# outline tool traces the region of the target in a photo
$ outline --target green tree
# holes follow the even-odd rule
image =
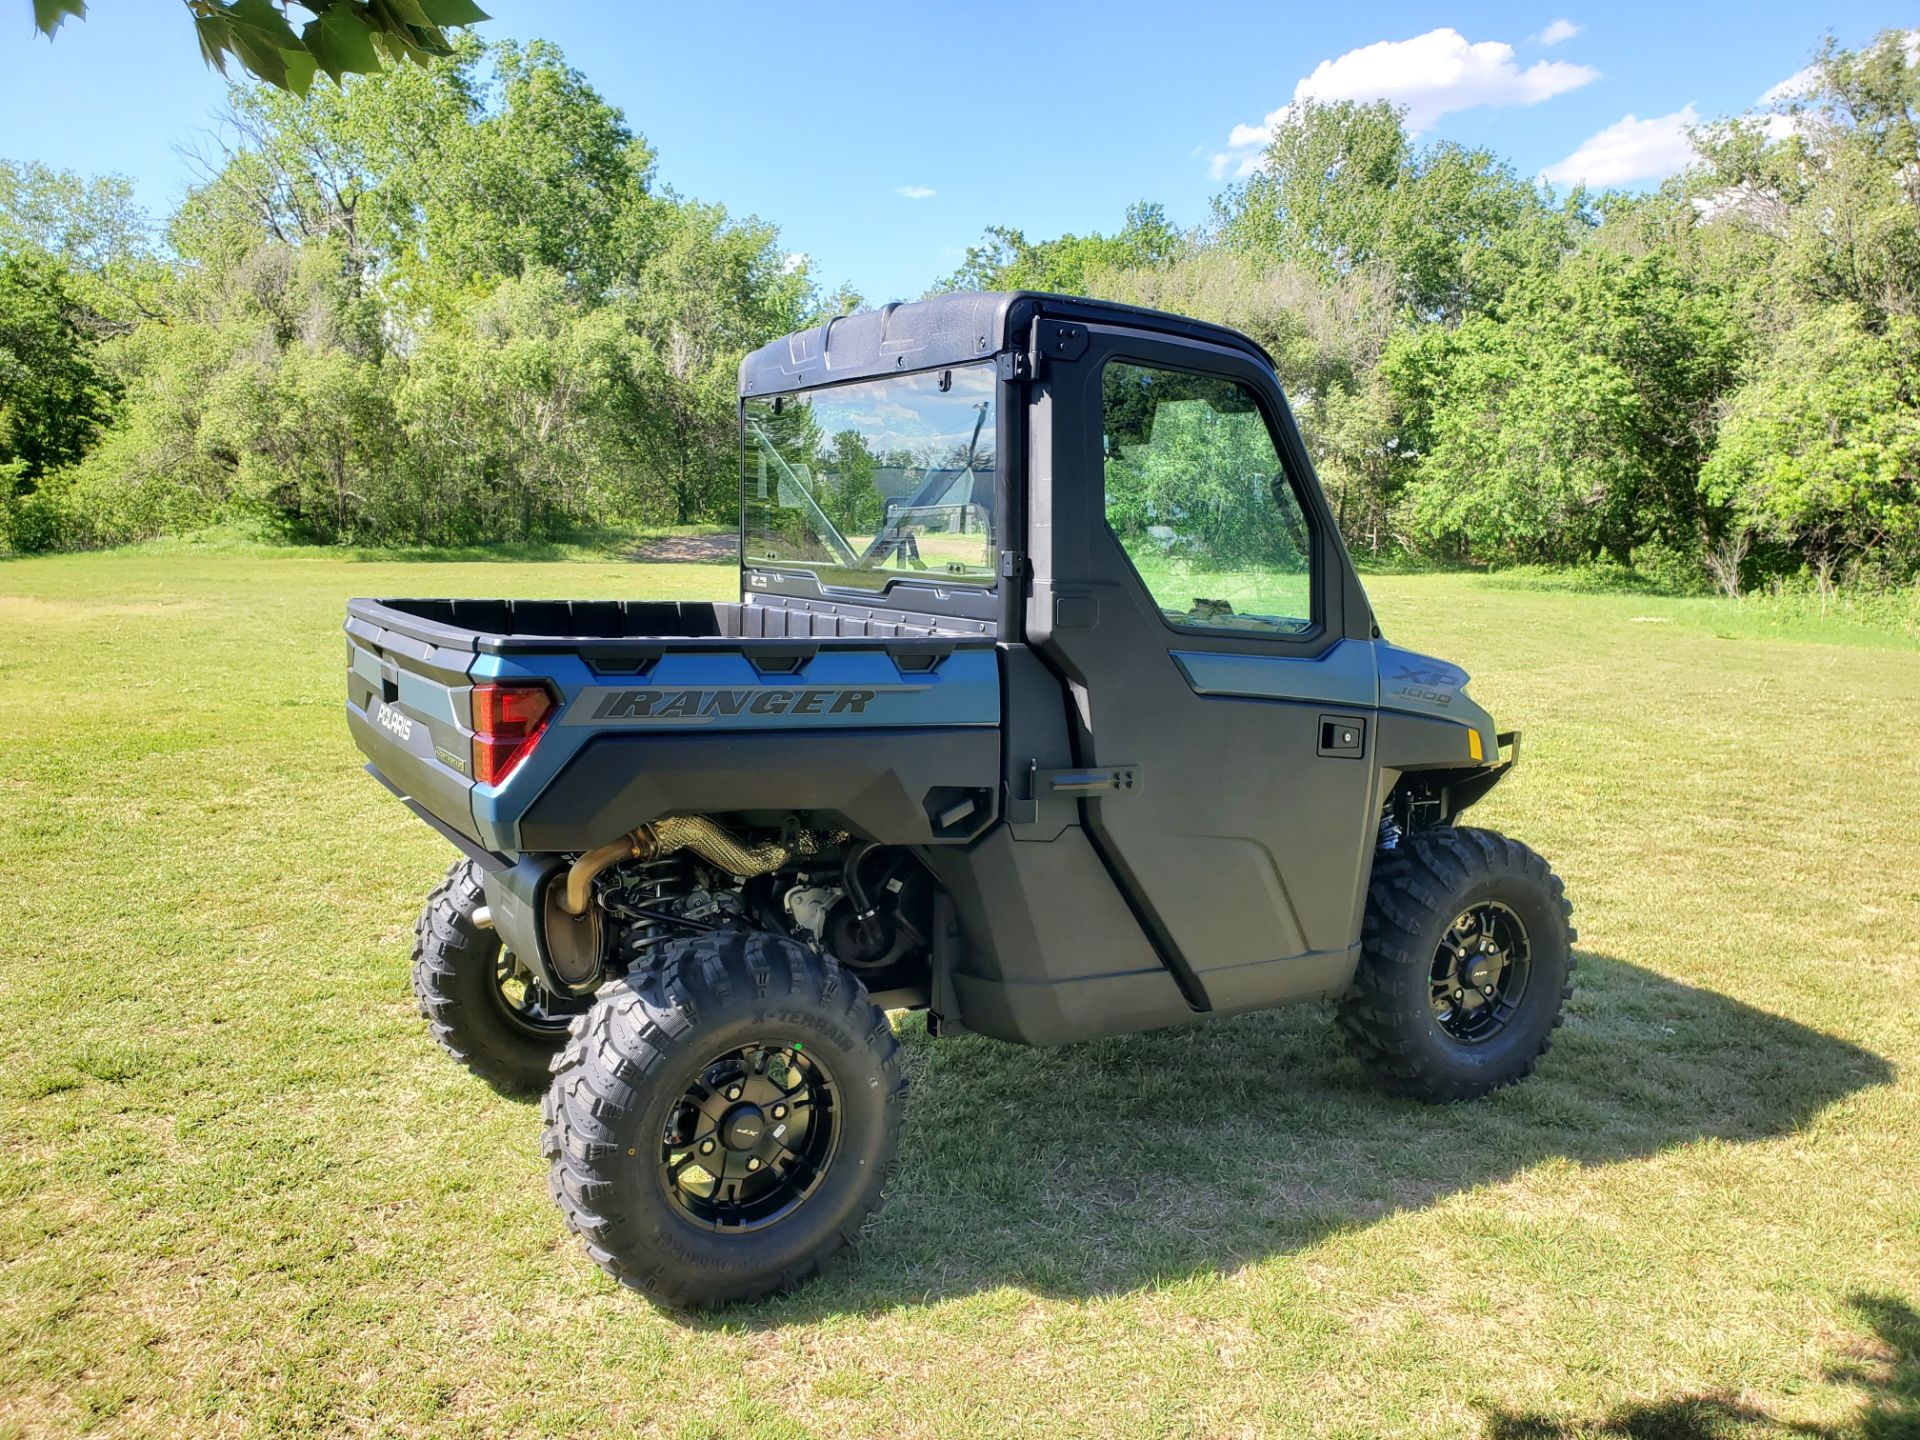
[[[68,276],[57,262],[45,257],[0,254],[0,464],[29,489],[48,469],[77,461],[96,440],[112,413],[115,386],[97,363],[93,339],[81,328],[81,310],[72,295]]]
[[[233,92],[230,120],[233,140],[210,187],[212,206],[250,216],[250,230],[291,244],[338,236],[346,241],[346,259],[370,277],[378,273],[391,306],[422,310],[475,284],[535,267],[556,270],[583,294],[594,299],[627,280],[657,245],[651,149],[550,43],[483,45],[468,39],[448,59],[425,70],[403,70],[315,92],[303,100],[263,87]]]
[[[638,444],[649,468],[664,480],[676,522],[732,515],[737,502],[736,395],[739,361],[747,350],[799,327],[813,308],[812,288],[804,269],[787,265],[773,227],[751,218],[736,223],[722,207],[686,202],[663,214],[658,250],[647,260],[630,295],[617,301],[636,342],[631,352],[629,403]]]
[[[622,513],[626,496],[623,463],[631,454],[610,415],[627,361],[619,317],[568,298],[564,277],[551,270],[534,270],[499,284],[426,333],[397,390],[396,402],[407,436],[405,503],[383,528],[395,530],[414,512],[427,516],[424,538],[535,538]]]
[[[1704,127],[1695,137],[1704,161],[1684,179],[1686,194],[1710,225],[1736,237],[1740,264],[1759,286],[1806,304],[1851,304],[1862,321],[1878,330],[1890,316],[1920,314],[1920,51],[1909,32],[1887,32],[1866,49],[1852,53],[1826,41],[1801,92],[1784,100],[1773,117],[1745,117]]]
[[[823,510],[845,535],[871,535],[877,531],[883,518],[885,501],[876,483],[878,463],[860,431],[850,429],[834,435],[830,455],[823,457],[829,482],[819,487],[817,494]]]
[[[70,269],[99,272],[151,258],[150,222],[135,202],[131,182],[119,175],[89,179],[35,162],[15,163],[0,159],[0,251],[33,251],[52,256]]]
[[[734,380],[742,351],[798,326],[819,307],[806,268],[789,262],[772,226],[652,190],[652,150],[554,48],[461,41],[448,59],[317,88],[304,99],[262,87],[234,92],[229,142],[166,228],[173,259],[158,266],[154,317],[107,341],[100,361],[126,388],[124,419],[110,442],[63,493],[90,506],[90,518],[70,516],[64,533],[127,538],[151,527],[242,514],[298,539],[448,541],[537,537],[580,526],[730,515],[737,500]]]
[[[166,283],[168,269],[155,243],[152,222],[135,202],[130,181],[117,175],[88,179],[34,162],[16,163],[0,160],[0,252],[43,256],[61,267],[69,293],[91,339],[102,339],[158,317],[162,307],[156,291]]]
[[[1878,330],[1850,306],[1824,307],[1774,342],[1754,376],[1733,396],[1714,452],[1702,468],[1702,489],[1763,540],[1782,544],[1825,582],[1843,567],[1873,561],[1900,578],[1920,567],[1920,317],[1900,316]]]
[[[1743,566],[1752,579],[1806,567],[1824,586],[1838,570],[1871,571],[1899,580],[1918,570],[1915,433],[1920,433],[1920,396],[1915,387],[1915,326],[1920,323],[1920,52],[1910,32],[1888,32],[1859,52],[1825,42],[1798,93],[1787,97],[1773,117],[1746,117],[1705,127],[1695,139],[1704,161],[1673,188],[1693,222],[1692,249],[1743,306],[1757,335],[1739,388],[1729,395],[1714,451],[1701,468],[1701,486],[1758,544]],[[1741,575],[1723,558],[1723,583],[1733,590]]]
[[[1170,224],[1161,205],[1141,200],[1128,208],[1123,228],[1116,235],[1064,235],[1049,241],[1030,242],[1018,228],[989,225],[979,245],[970,246],[960,267],[934,289],[988,291],[1022,289],[1074,294],[1087,293],[1092,273],[1102,269],[1161,266],[1175,259],[1184,250],[1187,239]]]
[[[1397,336],[1383,359],[1384,376],[1400,410],[1410,528],[1426,544],[1462,559],[1584,560],[1602,552],[1628,564],[1635,546],[1651,539],[1698,552],[1723,524],[1698,490],[1699,469],[1711,449],[1718,406],[1737,376],[1745,337],[1724,296],[1701,286],[1661,256],[1635,260],[1595,250],[1514,287],[1500,316],[1475,316],[1456,328],[1426,327]]]
[[[1452,322],[1491,308],[1520,276],[1553,264],[1572,250],[1592,218],[1579,191],[1561,205],[1494,155],[1445,142],[1417,150],[1406,132],[1402,111],[1388,103],[1308,102],[1295,106],[1268,146],[1262,169],[1215,201],[1220,243],[1267,260],[1303,266],[1331,283],[1356,270],[1378,268],[1393,277],[1397,298],[1419,318]]]

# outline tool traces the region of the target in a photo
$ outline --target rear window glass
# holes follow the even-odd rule
[[[742,435],[743,559],[747,566],[806,570],[826,585],[878,591],[896,578],[988,588],[997,575],[995,374],[991,363],[896,376],[744,402]]]

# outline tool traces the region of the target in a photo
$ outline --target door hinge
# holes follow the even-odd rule
[[[1092,798],[1114,795],[1137,793],[1141,784],[1141,767],[1134,765],[1120,765],[1041,770],[1035,769],[1031,772],[1034,779],[1033,794],[1037,799],[1043,787],[1052,794]]]
[[[1024,352],[1006,351],[999,356],[1000,379],[1009,382],[1041,378],[1046,361],[1072,362],[1085,353],[1090,342],[1089,332],[1084,324],[1042,319],[1035,322],[1029,336],[1029,348]]]
[[[1023,579],[1028,573],[1028,563],[1024,553],[1014,550],[1002,551],[1000,570],[1000,577],[1013,580]]]
[[[1008,795],[1006,819],[1013,824],[1037,823],[1041,798],[1082,799],[1114,798],[1139,792],[1142,782],[1142,768],[1136,765],[1104,766],[1041,769],[1036,761],[1029,761],[1024,796]]]
[[[1035,353],[1042,358],[1066,362],[1074,361],[1086,352],[1089,344],[1088,328],[1083,324],[1044,319],[1036,322],[1033,340]]]

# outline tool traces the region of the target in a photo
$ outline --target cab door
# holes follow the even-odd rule
[[[1222,1011],[1261,1007],[1343,986],[1351,972],[1378,811],[1374,754],[1377,689],[1369,616],[1272,374],[1252,356],[1216,345],[1110,327],[1042,319],[1034,350],[1046,358],[1028,406],[1031,589],[1026,612],[1027,640],[1064,681],[1072,701],[1078,767],[1033,774],[1038,800],[1072,793],[1102,857],[1195,1008]]]

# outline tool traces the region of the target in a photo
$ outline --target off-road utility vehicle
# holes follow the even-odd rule
[[[1265,353],[1242,334],[1166,314],[1044,294],[958,294],[844,317],[755,351],[741,365],[741,588],[738,602],[354,600],[348,609],[348,722],[374,773],[463,853],[419,920],[413,983],[432,1032],[455,1057],[501,1088],[546,1086],[544,1145],[555,1199],[596,1260],[619,1279],[672,1304],[757,1297],[810,1275],[859,1234],[892,1169],[906,1091],[887,1008],[925,1008],[929,1030],[1051,1045],[1330,996],[1356,1055],[1394,1092],[1438,1102],[1474,1098],[1531,1072],[1570,993],[1569,908],[1548,865],[1521,844],[1458,821],[1512,766],[1518,748],[1465,693],[1462,670],[1383,641]]]

